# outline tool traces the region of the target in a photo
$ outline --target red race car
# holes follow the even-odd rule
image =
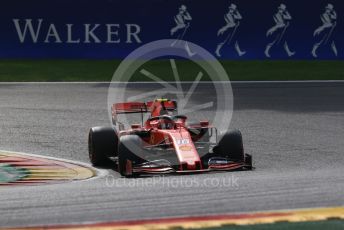
[[[121,175],[127,177],[136,176],[147,173],[186,173],[205,172],[215,170],[252,170],[252,156],[244,153],[242,137],[240,131],[236,130],[225,133],[219,141],[216,127],[211,126],[208,121],[202,121],[192,124],[188,124],[186,116],[177,114],[177,102],[172,100],[164,99],[159,99],[149,102],[135,102],[117,103],[112,106],[112,113],[113,127],[95,127],[90,129],[88,143],[90,160],[94,166],[101,166],[107,162],[112,157],[118,164],[118,170]],[[131,114],[141,114],[141,124],[131,124],[131,127],[126,129],[124,124],[117,119],[122,114],[128,116]],[[144,123],[144,114],[150,113],[149,117]]]

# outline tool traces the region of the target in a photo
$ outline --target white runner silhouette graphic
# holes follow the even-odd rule
[[[225,18],[226,25],[221,28],[218,32],[217,36],[222,36],[226,34],[225,38],[218,44],[215,53],[218,57],[222,57],[220,52],[223,46],[226,44],[230,45],[234,38],[240,25],[240,21],[242,20],[242,17],[235,4],[230,4],[228,13],[224,15],[224,20]],[[235,40],[235,46],[234,46],[236,51],[239,56],[243,56],[246,52],[247,51],[242,51],[239,46],[239,44],[237,40]]]
[[[174,17],[174,20],[176,24],[176,26],[172,28],[170,32],[172,37],[173,36],[177,35],[177,37],[175,41],[170,45],[174,46],[183,40],[191,24],[192,18],[185,5],[181,5],[179,9],[179,13]],[[187,41],[184,46],[186,51],[191,58],[193,56],[197,53],[193,53],[190,48]]]
[[[287,40],[285,39],[285,35],[288,28],[292,19],[291,15],[289,13],[285,4],[281,4],[278,8],[278,12],[275,14],[273,18],[276,24],[268,30],[266,36],[272,38],[271,42],[267,44],[265,51],[265,56],[270,58],[270,50],[273,46],[278,45],[283,42],[284,49],[289,57],[295,55],[295,52],[291,51],[288,44]]]
[[[323,45],[325,46],[330,43],[331,44],[331,48],[336,57],[338,54],[337,48],[335,42],[333,38],[333,34],[334,30],[337,25],[337,14],[332,4],[328,4],[325,8],[325,11],[320,17],[323,24],[315,30],[313,36],[319,39],[313,46],[312,52],[311,52],[313,57],[317,58],[317,51],[320,46]]]

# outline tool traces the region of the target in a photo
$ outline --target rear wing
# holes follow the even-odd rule
[[[155,103],[159,103],[163,104],[164,108],[167,110],[177,110],[177,105],[176,101],[161,99],[159,99],[155,101],[143,102],[131,102],[119,103],[113,104],[112,108],[112,112],[117,114],[136,113],[144,113],[151,112]]]
[[[176,111],[177,109],[177,102],[173,100],[163,99],[158,99],[154,101],[144,102],[129,102],[119,103],[113,104],[111,109],[112,115],[112,119],[114,124],[116,123],[118,114],[125,114],[142,113],[140,114],[147,113],[151,113],[156,105],[155,103],[159,103],[159,104],[163,105],[164,109],[172,111]]]
[[[148,112],[148,108],[146,104],[147,103],[135,102],[128,102],[126,103],[119,103],[113,104],[112,109],[112,113],[118,114],[135,113],[146,113]]]

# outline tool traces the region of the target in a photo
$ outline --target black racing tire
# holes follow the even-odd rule
[[[238,130],[234,130],[232,131],[226,132],[219,142],[216,150],[221,156],[226,157],[232,160],[240,162],[245,162],[245,157],[243,143],[242,135],[240,131]]]
[[[131,172],[131,176],[127,174],[127,168],[126,170],[128,160],[134,165],[137,163],[141,163],[142,159],[139,156],[143,149],[142,139],[139,136],[135,135],[125,135],[120,138],[118,149],[118,172],[123,176],[127,177],[131,177],[138,176],[137,172],[136,174]]]
[[[246,167],[248,170],[252,170],[253,168],[252,156],[248,154],[245,154],[245,161]]]
[[[118,137],[115,128],[111,127],[94,127],[90,129],[89,134],[88,141],[89,157],[91,162],[93,166],[103,166],[107,164],[110,156],[115,156],[117,155],[118,143]]]

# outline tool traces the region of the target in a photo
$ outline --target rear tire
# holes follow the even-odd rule
[[[232,160],[241,162],[245,162],[245,157],[243,144],[242,135],[240,131],[238,130],[232,130],[234,131],[226,132],[225,134],[219,142],[217,147],[216,150],[221,156],[226,157]]]
[[[107,164],[109,159],[108,157],[111,156],[117,156],[118,137],[115,129],[111,127],[94,127],[90,129],[89,134],[88,140],[89,156],[92,165],[97,166],[103,166]]]
[[[119,142],[118,153],[118,171],[122,176],[129,177],[138,176],[138,173],[134,174],[133,172],[128,172],[128,171],[127,167],[129,162],[133,168],[133,165],[137,163],[141,163],[142,159],[141,160],[138,156],[142,151],[142,141],[140,137],[136,135],[127,135],[121,137]]]

